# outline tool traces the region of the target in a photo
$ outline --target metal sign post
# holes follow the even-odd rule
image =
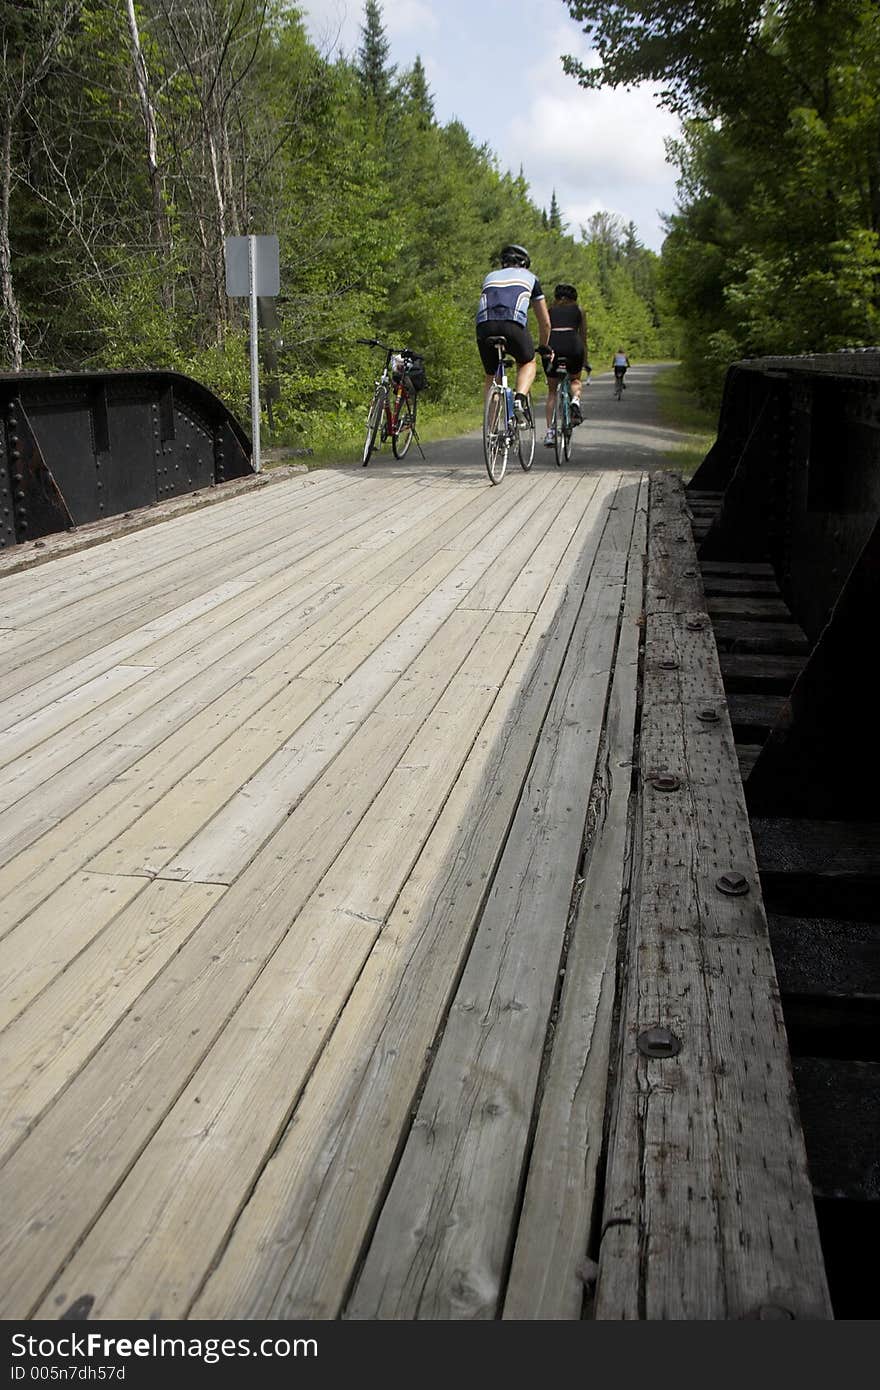
[[[260,420],[257,301],[259,296],[274,297],[280,292],[279,245],[277,235],[264,236],[227,237],[225,241],[226,287],[228,297],[249,297],[251,399],[253,465],[255,473],[260,471]]]
[[[257,279],[256,260],[256,237],[250,235],[248,242],[249,313],[250,327],[250,366],[253,466],[256,473],[260,472],[260,415],[258,357]]]

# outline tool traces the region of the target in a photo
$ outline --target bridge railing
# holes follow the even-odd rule
[[[213,393],[196,380],[172,371],[0,375],[0,549],[223,483],[252,472],[250,440],[235,417]]]

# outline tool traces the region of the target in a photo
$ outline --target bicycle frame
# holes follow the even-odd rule
[[[507,377],[506,347],[502,341],[495,342],[498,360],[492,383],[485,397],[483,441],[485,461],[490,480],[494,484],[500,482],[505,474],[509,452],[515,446],[518,451],[520,464],[525,472],[531,468],[534,455],[534,422],[529,412],[527,425],[519,425],[514,408],[514,394]]]
[[[363,345],[384,349],[385,359],[381,373],[376,381],[368,418],[368,430],[364,453],[363,464],[367,463],[375,445],[376,435],[380,433],[380,443],[391,438],[396,458],[401,456],[406,452],[415,433],[415,401],[410,412],[405,412],[408,395],[405,381],[408,349],[396,348],[375,340],[358,340]],[[381,392],[381,433],[374,413]],[[391,366],[398,357],[402,360],[402,368],[396,378]],[[408,428],[409,434],[399,452],[397,442]]]
[[[554,432],[554,447],[557,466],[561,465],[563,458],[568,459],[571,453],[571,443],[572,421],[571,414],[573,397],[571,390],[571,379],[565,358],[556,358],[554,369],[558,374],[558,382],[552,417]]]

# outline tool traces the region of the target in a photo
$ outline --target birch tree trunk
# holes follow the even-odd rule
[[[10,237],[10,214],[12,171],[12,119],[8,102],[4,109],[2,121],[2,147],[0,151],[0,303],[2,307],[6,333],[6,352],[12,372],[21,372],[23,364],[23,345],[20,314],[14,286]]]
[[[145,132],[147,165],[152,203],[152,234],[163,265],[170,264],[171,243],[158,156],[158,128],[155,108],[150,93],[149,79],[133,0],[126,0],[126,7],[135,80]],[[162,299],[164,307],[170,310],[173,305],[173,287],[167,278],[162,285]]]

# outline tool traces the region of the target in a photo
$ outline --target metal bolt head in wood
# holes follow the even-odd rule
[[[702,619],[695,618],[687,621],[686,626],[689,631],[702,631],[704,628],[704,623]]]
[[[681,1041],[666,1027],[659,1025],[643,1030],[637,1037],[637,1048],[642,1055],[654,1059],[668,1058],[677,1055],[681,1050]]]
[[[662,773],[652,776],[649,780],[652,787],[657,790],[666,792],[670,792],[676,790],[680,787],[681,783],[679,778],[673,774]]]
[[[658,665],[661,670],[678,670],[678,662],[673,659],[669,658],[659,661]]]
[[[728,871],[716,880],[716,885],[719,890],[727,895],[736,896],[747,894],[750,886],[748,880],[741,874],[732,871]]]
[[[708,723],[714,723],[718,722],[720,717],[717,710],[711,707],[707,707],[697,711],[697,717],[701,722]]]

